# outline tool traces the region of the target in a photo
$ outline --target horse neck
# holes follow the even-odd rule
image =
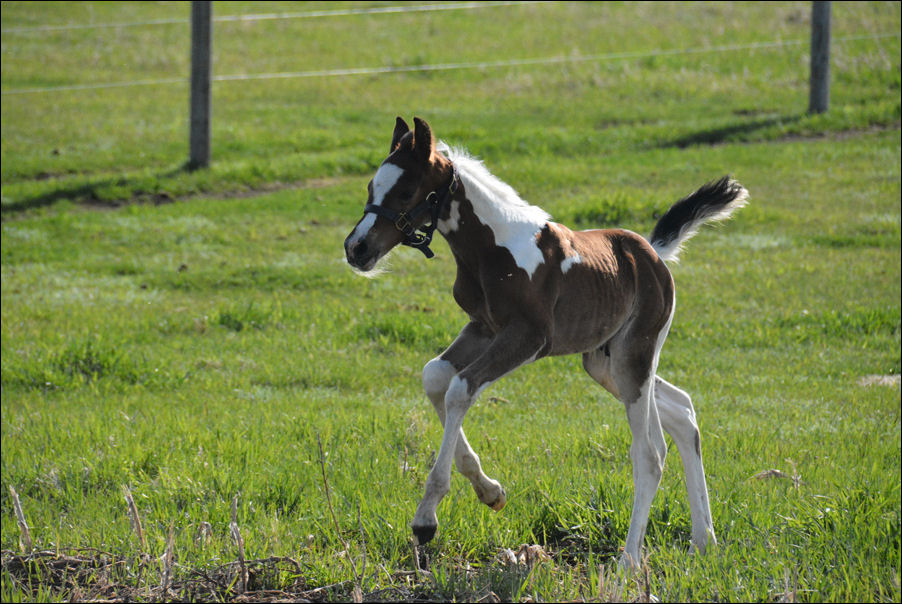
[[[456,162],[461,183],[446,213],[447,218],[439,222],[439,230],[448,242],[459,263],[463,263],[472,268],[497,255],[489,253],[495,248],[502,247],[508,250],[517,265],[531,275],[537,266],[543,262],[542,254],[536,243],[536,236],[550,219],[549,215],[540,208],[528,204],[518,197],[514,190],[490,174],[480,165],[475,171],[468,162]]]
[[[462,262],[473,267],[477,261],[484,256],[487,248],[494,245],[494,239],[490,229],[481,223],[467,194],[466,186],[461,184],[457,192],[452,198],[444,218],[438,221],[438,229],[445,239],[458,262]]]

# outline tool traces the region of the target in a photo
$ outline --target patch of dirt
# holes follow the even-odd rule
[[[876,386],[882,386],[899,387],[902,382],[902,377],[899,373],[892,375],[869,375],[861,377],[858,381],[858,384],[863,387]]]

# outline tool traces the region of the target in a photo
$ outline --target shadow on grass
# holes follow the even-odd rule
[[[783,115],[753,120],[721,127],[704,130],[684,135],[669,141],[664,141],[657,146],[664,148],[685,148],[700,145],[711,145],[748,140],[750,136],[759,131],[776,126],[783,126],[798,122],[804,118],[805,114],[796,114],[794,115]]]
[[[96,207],[115,208],[134,202],[149,203],[160,205],[173,202],[174,198],[169,192],[159,190],[161,182],[185,174],[196,172],[186,163],[175,168],[162,172],[151,174],[139,174],[91,179],[87,182],[57,188],[51,191],[26,197],[0,206],[0,217],[5,218],[20,212],[45,207],[64,201]],[[123,189],[124,196],[111,196],[106,192],[111,188]]]

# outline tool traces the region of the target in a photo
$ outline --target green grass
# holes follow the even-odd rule
[[[711,600],[900,601],[900,3],[834,3],[831,111],[807,116],[807,45],[513,67],[367,76],[228,82],[214,84],[213,166],[187,173],[187,88],[184,84],[20,94],[15,89],[177,77],[187,74],[187,24],[2,34],[2,404],[2,600],[69,599],[49,574],[28,589],[10,569],[20,538],[8,486],[17,490],[37,548],[96,548],[128,563],[81,581],[81,595],[113,582],[144,599],[159,596],[160,558],[173,529],[176,583],[184,588],[196,568],[213,575],[239,555],[228,533],[234,496],[248,560],[287,556],[298,562],[256,566],[257,588],[303,591],[320,599],[349,599],[357,574],[370,597],[473,600],[493,592],[505,600],[635,599],[647,591],[664,601]],[[490,388],[467,416],[467,432],[488,473],[506,485],[510,503],[498,514],[479,503],[459,474],[439,511],[439,534],[427,551],[432,577],[414,577],[408,526],[440,439],[440,426],[420,388],[420,369],[451,341],[466,320],[449,293],[455,272],[446,243],[437,240],[435,261],[406,248],[393,254],[390,273],[369,281],[344,267],[341,243],[361,213],[367,181],[387,150],[395,115],[426,117],[438,136],[482,156],[491,170],[563,222],[586,228],[617,225],[648,233],[657,213],[704,182],[730,172],[751,191],[751,203],[728,224],[699,233],[673,268],[679,304],[660,373],[692,394],[700,419],[718,548],[703,558],[687,555],[690,523],[678,453],[673,447],[652,511],[646,547],[648,576],[619,576],[613,567],[628,526],[631,500],[630,436],[622,408],[582,372],[578,358],[545,359]],[[680,5],[575,3],[409,14],[215,24],[215,73],[233,74],[703,48],[808,37],[809,3]],[[3,27],[188,17],[183,3],[2,3]],[[553,559],[532,569],[503,565],[497,555],[525,543],[542,545]],[[145,562],[122,495],[124,484],[134,493],[151,559]],[[215,4],[216,15],[310,9],[267,3]],[[769,468],[797,478],[753,478]],[[888,386],[868,376],[898,376]]]

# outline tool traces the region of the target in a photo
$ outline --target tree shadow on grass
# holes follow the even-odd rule
[[[160,205],[173,202],[174,198],[171,194],[161,189],[161,184],[172,178],[193,172],[186,164],[166,171],[152,174],[140,173],[132,175],[93,178],[85,182],[57,188],[47,192],[26,197],[0,206],[0,217],[5,219],[17,213],[49,206],[62,201],[102,208],[115,208],[131,203],[149,203]],[[110,188],[120,188],[126,193],[122,196],[111,196],[107,193]],[[142,186],[143,181],[147,186]]]
[[[805,114],[796,114],[792,115],[782,115],[737,123],[726,126],[708,129],[684,135],[669,141],[663,141],[657,146],[661,148],[684,148],[702,145],[716,145],[731,142],[739,142],[755,139],[754,133],[776,126],[783,126],[798,122],[804,118]]]

